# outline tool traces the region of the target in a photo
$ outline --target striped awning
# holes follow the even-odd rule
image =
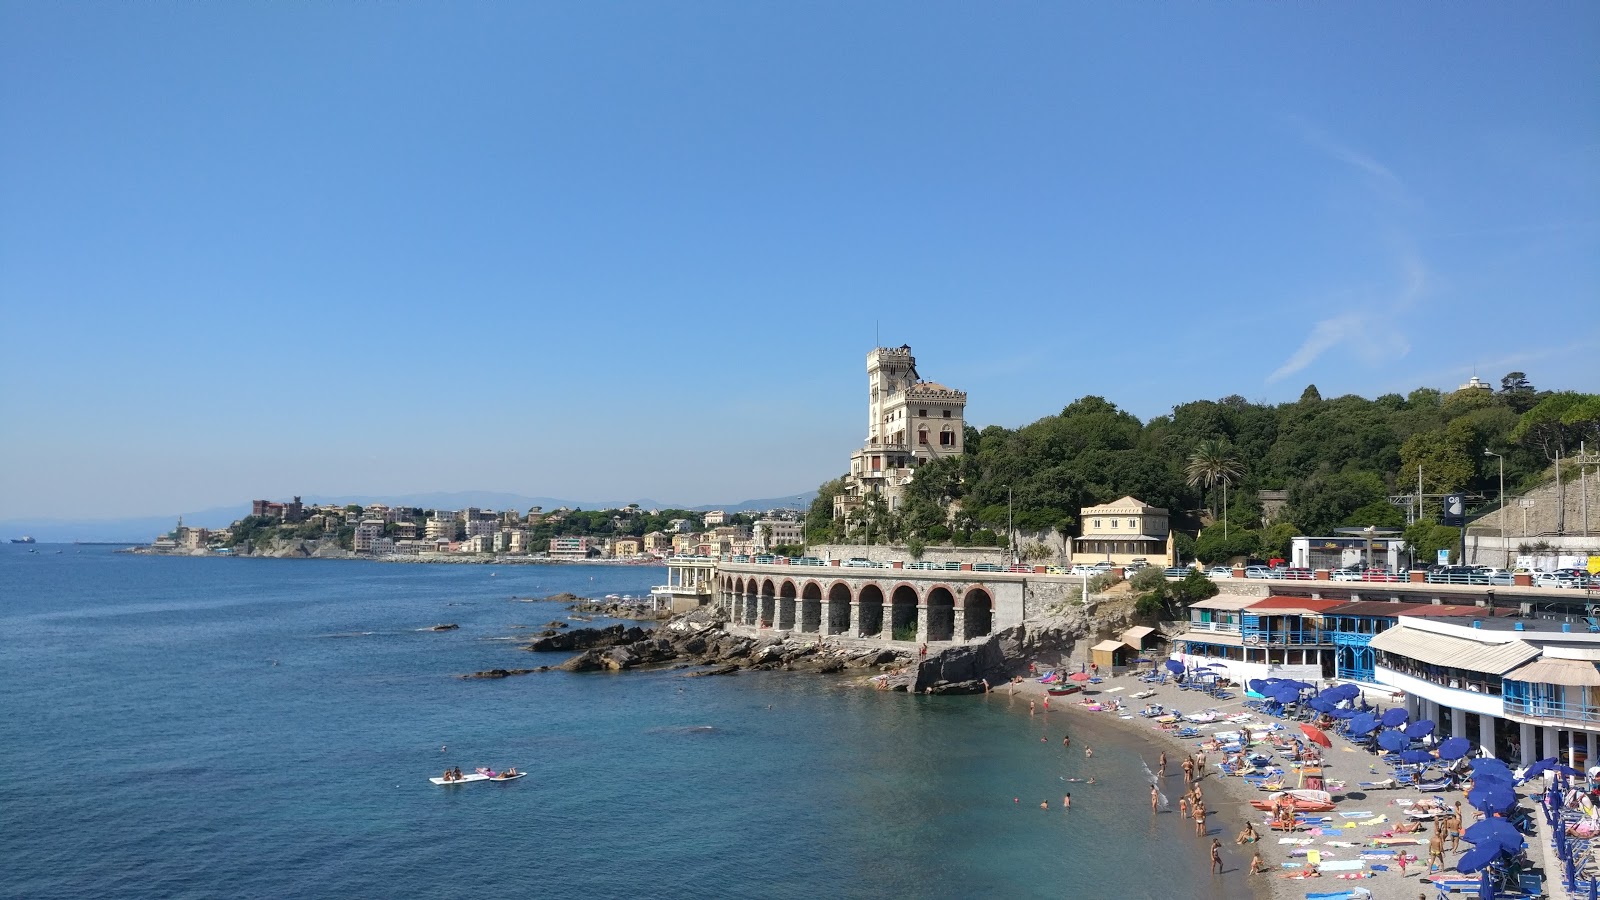
[[[1502,675],[1540,656],[1539,649],[1519,639],[1498,643],[1484,643],[1453,636],[1434,633],[1399,625],[1372,637],[1369,646],[1376,650],[1392,653],[1425,663],[1497,675]]]
[[[1506,674],[1504,678],[1521,682],[1575,686],[1600,686],[1600,671],[1593,662],[1579,660],[1540,658]]]

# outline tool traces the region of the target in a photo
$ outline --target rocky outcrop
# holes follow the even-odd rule
[[[666,620],[672,616],[670,610],[656,610],[634,603],[596,600],[584,598],[577,601],[571,608],[576,612],[609,618],[629,620],[652,621]]]
[[[502,669],[497,668],[459,676],[462,679],[496,679],[529,674],[536,672],[547,671],[549,667],[540,667],[536,668]]]
[[[625,645],[645,640],[652,632],[636,626],[628,627],[618,624],[602,628],[584,628],[563,632],[556,632],[552,629],[527,645],[526,649],[535,652],[566,651],[584,650]]]

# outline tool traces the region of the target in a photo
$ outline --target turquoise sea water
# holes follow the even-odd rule
[[[776,673],[685,680],[672,671],[598,675],[539,674],[496,681],[459,681],[458,673],[560,662],[518,650],[512,639],[567,613],[559,605],[512,600],[557,592],[642,593],[663,570],[593,566],[479,566],[134,557],[99,548],[39,545],[36,550],[0,545],[0,727],[10,776],[0,781],[0,844],[10,849],[0,895],[43,898],[314,897],[1221,897],[1246,895],[1238,862],[1220,879],[1209,878],[1200,840],[1173,815],[1151,816],[1139,752],[1153,764],[1156,748],[1083,715],[1028,718],[1025,701],[911,697],[861,690],[839,679]],[[447,766],[515,765],[532,775],[512,783],[437,787],[426,781]],[[458,632],[419,631],[439,622],[459,623]],[[1059,746],[1070,723],[1073,749]]]

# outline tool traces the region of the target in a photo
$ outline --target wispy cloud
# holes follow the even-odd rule
[[[1310,334],[1282,365],[1267,377],[1267,383],[1274,383],[1304,369],[1328,351],[1346,345],[1363,363],[1374,364],[1404,356],[1410,351],[1410,344],[1395,326],[1396,314],[1410,310],[1427,291],[1428,270],[1419,257],[1409,251],[1400,251],[1401,284],[1387,295],[1362,301],[1345,298],[1334,301],[1347,308],[1343,312],[1315,323]]]
[[[1403,180],[1391,169],[1373,157],[1338,140],[1316,125],[1301,117],[1290,117],[1290,121],[1296,126],[1307,143],[1334,159],[1347,164],[1375,178],[1403,191],[1405,187]]]

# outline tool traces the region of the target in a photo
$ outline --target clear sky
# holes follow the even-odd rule
[[[968,391],[970,423],[1019,426],[1096,393],[1147,419],[1191,399],[1293,400],[1311,382],[1327,397],[1442,387],[1523,369],[1537,387],[1600,388],[1600,4],[1471,2],[663,3],[23,3],[0,4],[0,518],[158,514],[272,497],[482,489],[583,499],[645,496],[689,504],[784,495],[841,473],[866,431],[864,358],[874,344],[912,344],[922,376]]]

